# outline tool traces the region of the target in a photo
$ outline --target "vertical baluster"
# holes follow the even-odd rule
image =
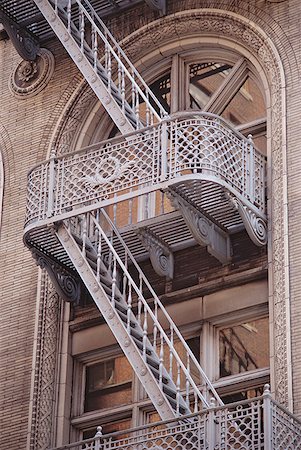
[[[109,250],[108,259],[108,272],[111,273],[112,273],[112,263],[113,255],[111,249],[113,246],[113,239],[114,233],[112,229],[110,235],[110,240],[111,246],[107,249]]]
[[[115,305],[115,300],[116,282],[117,271],[116,262],[116,258],[117,257],[113,256],[113,264],[112,281],[112,285],[111,289],[112,289],[111,301],[113,308]]]
[[[125,78],[124,69],[122,65],[121,70],[121,91],[122,105],[122,109],[124,112],[125,108]]]
[[[146,106],[146,126],[149,126],[150,124],[150,109],[149,105],[150,107],[149,98],[149,94],[150,93],[146,92],[146,99],[147,97]]]
[[[117,54],[118,57],[117,61],[117,65],[118,83],[118,90],[121,94],[122,84],[122,71],[120,59],[120,52],[119,48]]]
[[[135,89],[135,108],[136,122],[136,128],[139,129],[140,127],[140,110],[139,97],[139,93],[137,89]]]
[[[128,256],[126,252],[125,254],[125,270],[123,276],[123,297],[125,300],[126,293],[127,283],[128,277],[127,279],[128,265]]]
[[[141,326],[142,323],[141,322],[142,304],[142,301],[140,296],[139,295],[137,309],[138,309],[137,314],[137,319],[140,326]],[[139,272],[139,290],[141,294],[143,294],[142,289],[143,283],[142,276]]]
[[[99,233],[98,238],[97,255],[97,278],[99,281],[100,277],[101,270],[101,266],[102,260],[101,262],[102,254],[102,237],[101,233]]]
[[[156,350],[157,340],[157,333],[158,329],[157,326],[157,322],[158,310],[157,301],[155,300],[154,314],[156,319],[154,322],[153,329],[153,346]]]
[[[68,33],[72,32],[71,31],[71,0],[68,0],[67,9],[67,25]]]
[[[132,77],[131,94],[131,100],[132,108],[134,111],[135,107],[135,75],[133,69],[132,70]]]
[[[130,331],[131,327],[130,325],[131,319],[132,301],[132,287],[130,282],[129,281],[128,287],[128,291],[127,308],[127,330],[130,335]]]
[[[196,392],[194,390],[194,413],[197,413],[198,411],[198,397]]]
[[[164,349],[163,336],[161,331],[160,333],[160,343],[159,362],[159,386],[162,390],[163,371],[164,363]]]
[[[177,363],[177,372],[176,389],[176,411],[177,415],[179,415],[180,401],[180,394],[181,384],[180,369],[180,365],[178,361]]]
[[[82,53],[84,53],[84,49],[85,33],[85,19],[83,11],[81,9],[79,16],[80,35],[80,48]]]
[[[189,380],[190,370],[190,359],[188,351],[187,353],[187,365],[186,370],[187,368],[186,383],[186,401],[188,408],[189,406],[189,392],[190,384]]]
[[[147,330],[148,332],[147,325],[147,310],[145,304],[144,307],[144,314],[143,331],[143,358],[145,362],[146,360],[146,356],[147,338]]]
[[[98,39],[97,32],[95,26],[93,26],[92,29],[92,34],[93,50],[94,64],[94,68],[95,72],[97,71],[97,67],[98,53]]]
[[[111,91],[112,73],[112,69],[111,52],[109,46],[108,47],[108,52],[107,67],[108,85],[108,89],[110,93]]]
[[[172,379],[173,376],[173,355],[172,351],[170,351],[169,358],[169,374]],[[170,326],[170,337],[171,345],[172,349],[174,345],[174,339],[173,328],[171,324]]]
[[[85,258],[86,253],[86,249],[87,233],[87,219],[85,214],[83,218],[82,229],[82,253]]]
[[[55,14],[59,13],[58,12],[58,0],[55,0],[55,6],[54,11],[55,9]]]

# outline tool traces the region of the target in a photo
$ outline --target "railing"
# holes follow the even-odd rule
[[[149,342],[157,354],[159,363],[159,385],[162,390],[166,370],[174,384],[176,391],[176,406],[175,411],[177,415],[181,415],[180,410],[182,399],[180,391],[185,390],[183,397],[186,409],[196,412],[200,409],[209,407],[209,399],[213,396],[218,404],[222,404],[221,400],[207,376],[176,326],[126,245],[119,232],[105,211],[101,209],[92,214],[90,213],[70,219],[67,223],[71,233],[75,234],[83,241],[82,253],[84,258],[86,254],[86,242],[93,242],[97,258],[97,268],[96,277],[100,284],[103,277],[101,270],[105,260],[112,282],[110,300],[113,307],[115,308],[118,296],[122,295],[127,314],[124,325],[131,338],[131,324],[137,321],[143,333],[142,348],[142,358],[146,361]],[[145,297],[146,293],[151,296],[153,302],[148,302]],[[201,391],[198,386],[202,386]]]
[[[100,426],[95,438],[60,447],[54,450],[68,449],[73,450],[113,450],[121,449],[125,450],[166,449],[186,450],[190,449],[199,450],[230,450],[234,449],[253,450],[272,450],[301,449],[301,422],[272,399],[267,385],[263,396],[217,408],[213,407],[196,415],[187,416],[191,420],[184,423],[182,417],[175,425],[175,420],[150,424],[146,426],[102,436]]]
[[[68,0],[65,11],[67,19],[67,29],[70,34],[72,27],[76,27],[80,37],[79,46],[83,55],[88,47],[93,55],[93,59],[92,63],[96,74],[98,61],[102,63],[107,75],[107,87],[109,92],[116,86],[121,96],[121,108],[125,112],[126,104],[126,98],[131,98],[131,105],[136,117],[137,129],[144,123],[148,126],[153,124],[155,120],[159,120],[167,115],[167,113],[150,89],[103,22],[97,14],[88,0]],[[58,16],[61,0],[52,0],[54,11]],[[144,102],[145,107],[141,106]]]
[[[245,137],[231,128],[229,124],[217,116],[207,113],[181,113],[152,127],[90,146],[74,153],[59,157],[54,157],[31,170],[28,177],[28,196],[26,224],[64,215],[71,216],[73,210],[81,208],[92,209],[135,197],[164,188],[177,182],[194,179],[207,180],[220,184],[240,198],[243,202],[263,216],[265,209],[265,157],[253,148],[252,140]]]

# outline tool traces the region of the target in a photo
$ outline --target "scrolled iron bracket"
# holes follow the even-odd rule
[[[141,228],[136,232],[143,245],[149,253],[151,263],[156,273],[160,276],[168,277],[166,279],[173,279],[174,271],[174,259],[173,254],[168,245],[152,232],[146,228]]]
[[[71,303],[79,304],[81,291],[80,281],[66,270],[62,268],[59,264],[55,262],[50,258],[40,252],[39,250],[32,248],[31,251],[33,256],[36,261],[37,265],[46,270],[59,296],[64,300]]]
[[[229,235],[198,210],[181,197],[179,194],[169,189],[166,193],[172,204],[177,210],[179,210],[184,220],[192,235],[198,244],[203,247],[207,247],[208,252],[223,264],[227,264],[231,261],[232,249]]]
[[[256,245],[261,247],[266,245],[268,236],[267,229],[267,225],[266,221],[250,208],[242,203],[238,198],[228,192],[225,193],[231,206],[237,210],[243,222],[247,232],[250,238],[254,243]]]
[[[35,61],[37,57],[40,47],[39,43],[36,37],[25,28],[19,25],[16,21],[6,14],[4,10],[0,8],[0,21],[12,42],[19,55],[25,60],[30,61]]]

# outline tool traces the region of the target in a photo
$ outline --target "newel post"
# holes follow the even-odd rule
[[[102,432],[102,428],[103,427],[99,426],[97,427],[97,431],[94,437],[95,442],[94,443],[94,450],[100,450],[101,448],[101,442]]]
[[[208,438],[208,450],[213,450],[215,449],[216,437],[216,427],[215,425],[216,413],[214,408],[216,407],[215,400],[216,399],[212,398],[210,400],[210,406],[208,410],[208,428],[207,432]]]
[[[272,416],[272,398],[269,384],[264,385],[263,402],[263,413],[264,435],[264,450],[273,450],[272,435],[273,431]]]
[[[55,149],[53,148],[50,155],[49,165],[48,182],[48,189],[47,208],[47,212],[46,214],[49,219],[52,215],[53,217],[54,209],[54,194],[56,175],[56,158]]]

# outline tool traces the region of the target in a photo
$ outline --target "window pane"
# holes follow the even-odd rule
[[[100,409],[127,404],[131,403],[132,397],[132,369],[126,358],[124,356],[113,359],[89,366],[86,369],[86,380],[85,403],[84,408],[85,412]]]
[[[103,435],[125,430],[129,429],[132,427],[131,418],[126,419],[116,422],[112,422],[104,424],[101,424],[102,428],[102,433]],[[97,431],[97,427],[92,427],[85,430],[84,429],[83,435],[83,439],[88,439],[94,437]],[[124,434],[116,437],[116,440],[119,439],[125,438],[127,436]]]
[[[219,353],[220,377],[232,375],[269,366],[269,341],[268,318],[264,318],[220,330],[219,335]]]
[[[202,110],[212,95],[219,87],[231,69],[231,65],[214,62],[208,62],[206,63],[193,64],[189,66],[189,91],[190,103],[189,108],[197,110]]]
[[[237,402],[254,398],[263,395],[264,388],[265,387],[262,386],[254,388],[250,387],[249,389],[242,391],[234,392],[230,394],[222,396],[221,397],[222,401],[226,404]]]
[[[251,122],[257,119],[265,117],[266,115],[265,101],[260,90],[256,84],[252,79],[248,78],[241,88],[239,90],[225,109],[222,114],[222,117],[235,126]]]

